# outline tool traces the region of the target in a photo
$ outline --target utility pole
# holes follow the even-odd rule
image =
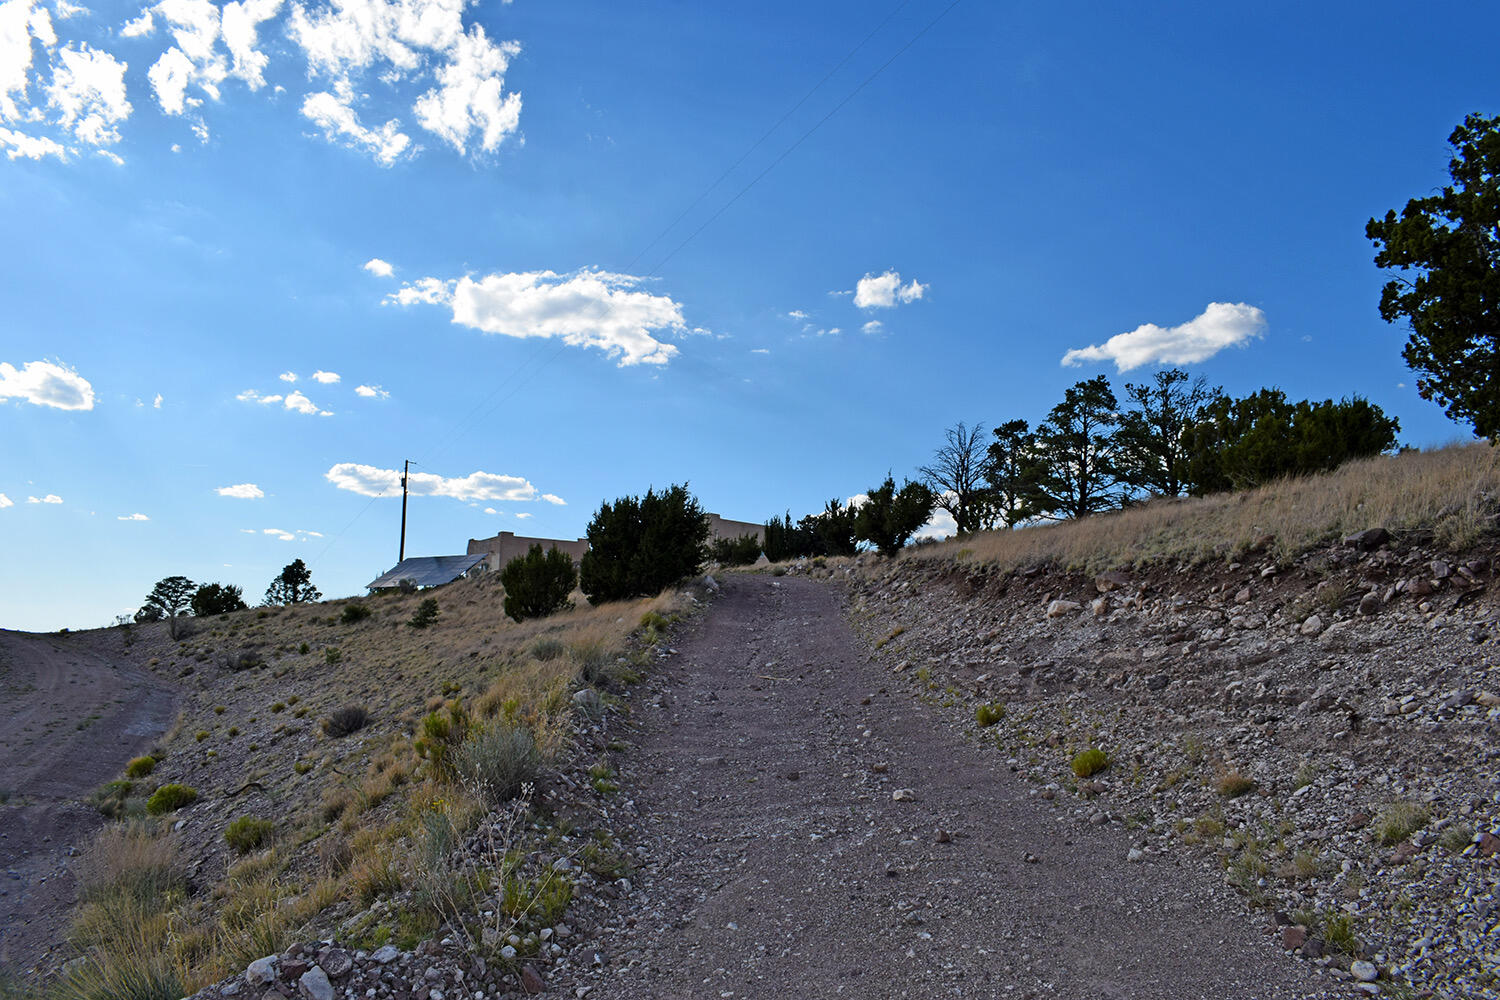
[[[400,542],[398,558],[398,564],[404,560],[404,548],[406,529],[407,499],[407,490],[409,466],[409,460],[405,460],[401,478],[402,494],[402,508]]]

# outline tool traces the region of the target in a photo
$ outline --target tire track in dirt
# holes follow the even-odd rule
[[[1128,865],[1125,831],[1107,827],[1078,828],[1035,800],[994,755],[966,740],[940,714],[897,687],[844,623],[836,591],[811,579],[729,576],[713,609],[682,641],[637,701],[638,747],[627,754],[621,776],[640,816],[638,841],[648,848],[627,904],[601,935],[592,996],[612,998],[822,996],[1086,997],[1232,1000],[1355,995],[1274,948],[1207,872],[1162,858]],[[914,801],[893,801],[895,790],[910,788]]]
[[[108,655],[107,646],[121,640],[111,631],[62,636],[40,635],[0,630],[0,759],[6,761],[0,780],[7,801],[0,808],[0,968],[25,971],[38,966],[61,941],[76,891],[70,861],[104,821],[96,809],[81,802],[103,782],[119,776],[123,762],[150,745],[170,725],[176,698],[158,680]]]

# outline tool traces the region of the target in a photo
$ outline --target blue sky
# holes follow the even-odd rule
[[[1497,9],[1476,4],[1018,5],[942,0],[792,4],[257,0],[74,4],[69,0],[0,0],[0,626],[36,629],[106,625],[168,574],[241,585],[253,603],[285,562],[303,557],[326,596],[349,595],[395,562],[400,498],[377,496],[406,458],[426,477],[411,504],[407,554],[448,554],[497,531],[576,538],[601,500],[687,479],[706,508],[740,520],[805,513],[921,466],[954,421],[1038,420],[1072,382],[1107,372],[1118,389],[1174,361],[1236,394],[1275,384],[1295,398],[1363,394],[1400,418],[1403,442],[1430,446],[1466,436],[1417,395],[1399,353],[1407,333],[1382,322],[1365,222],[1446,179],[1447,134],[1469,111],[1495,112]]]

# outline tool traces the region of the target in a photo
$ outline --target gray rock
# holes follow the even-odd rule
[[[1390,534],[1386,529],[1379,527],[1363,530],[1347,536],[1343,540],[1343,544],[1365,551],[1371,551],[1379,548],[1387,543],[1390,539]]]
[[[387,944],[382,946],[370,955],[371,960],[381,965],[386,965],[398,958],[401,953],[395,946]]]
[[[1302,623],[1299,629],[1300,634],[1307,636],[1317,636],[1323,631],[1324,627],[1322,620],[1318,615],[1314,614],[1305,619]]]
[[[299,993],[309,1000],[334,1000],[335,994],[327,974],[321,967],[314,966],[299,977]]]
[[[245,981],[251,986],[268,985],[276,979],[279,956],[271,955],[253,961],[248,965],[244,974]]]
[[[1363,596],[1359,602],[1358,613],[1365,616],[1371,616],[1378,613],[1383,603],[1381,596],[1377,591],[1371,591]]]
[[[1046,617],[1051,618],[1058,618],[1074,613],[1081,609],[1082,605],[1077,602],[1058,599],[1049,603],[1046,610]]]
[[[1355,960],[1350,967],[1350,971],[1354,978],[1362,982],[1372,982],[1379,978],[1379,969],[1372,963],[1365,960]]]
[[[576,692],[573,696],[573,701],[576,706],[590,716],[598,715],[602,709],[602,700],[597,690],[591,687],[585,687]]]

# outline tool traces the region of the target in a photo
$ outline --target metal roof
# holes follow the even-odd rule
[[[370,590],[399,587],[401,580],[410,580],[418,587],[428,587],[446,584],[462,577],[476,565],[486,559],[487,553],[465,555],[437,556],[408,558],[367,585]]]

